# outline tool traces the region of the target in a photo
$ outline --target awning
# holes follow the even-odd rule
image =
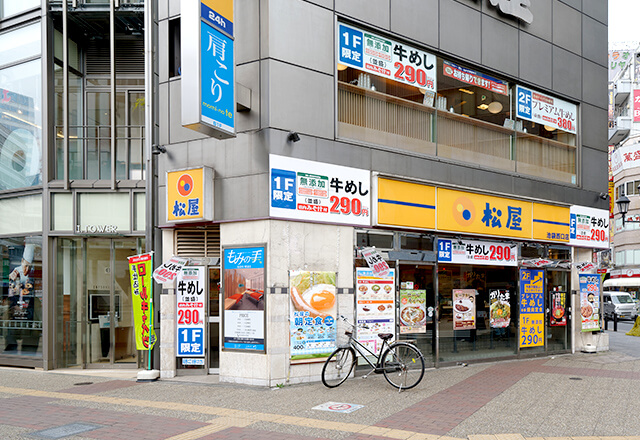
[[[603,286],[604,288],[611,287],[640,287],[640,277],[635,277],[631,278],[618,278],[605,280]]]

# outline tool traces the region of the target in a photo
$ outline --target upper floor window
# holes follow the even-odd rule
[[[12,16],[29,10],[41,6],[41,0],[0,0],[0,18],[4,18]]]
[[[338,110],[338,136],[481,165],[576,185],[576,161],[577,105],[506,81],[464,65],[443,59],[420,49],[340,22],[337,48]]]

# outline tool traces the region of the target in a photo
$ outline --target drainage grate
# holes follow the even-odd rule
[[[102,425],[83,423],[74,423],[38,431],[30,434],[31,437],[50,439],[58,439],[98,429],[103,427]]]
[[[571,377],[568,379],[573,380],[582,380],[582,378],[578,377]]]
[[[75,383],[72,385],[76,386],[91,385],[94,383],[92,382],[80,382],[79,383]]]

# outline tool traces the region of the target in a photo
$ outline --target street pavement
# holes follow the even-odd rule
[[[326,439],[371,440],[403,439],[418,440],[497,440],[640,439],[640,338],[623,335],[633,324],[621,322],[616,333],[609,331],[611,351],[592,354],[583,353],[427,370],[423,381],[414,389],[399,393],[379,375],[349,379],[338,388],[328,389],[318,383],[267,388],[218,383],[217,376],[187,377],[143,383],[135,382],[135,371],[57,370],[49,371],[9,368],[0,368],[0,440],[45,438],[131,440],[249,439],[253,440]],[[352,412],[333,412],[313,409],[329,402],[351,405]]]

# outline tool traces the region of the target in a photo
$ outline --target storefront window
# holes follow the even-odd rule
[[[441,265],[438,272],[439,344],[439,357],[441,362],[447,362],[512,356],[516,354],[518,342],[517,337],[518,307],[517,279],[518,275],[516,267],[510,268],[483,266],[451,265]],[[475,313],[470,310],[475,308]]]
[[[0,167],[0,189],[3,190],[41,185],[41,83],[40,60],[35,60],[0,70],[0,93],[4,94],[4,99],[0,100],[0,163],[7,165]]]
[[[0,306],[0,354],[42,357],[42,303],[43,299],[42,276],[42,237],[17,237],[15,238],[4,238],[0,244],[0,257],[2,261],[2,290]]]

